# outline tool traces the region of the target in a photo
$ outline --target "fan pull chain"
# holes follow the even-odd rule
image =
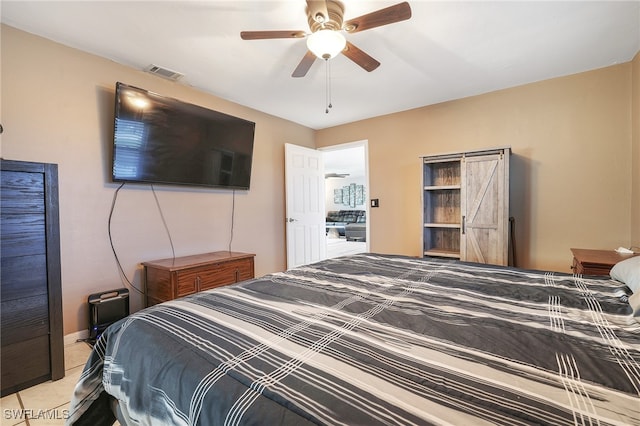
[[[325,113],[329,114],[329,109],[332,108],[331,95],[331,88],[330,67],[330,63],[328,59],[325,59],[326,69],[326,105]]]

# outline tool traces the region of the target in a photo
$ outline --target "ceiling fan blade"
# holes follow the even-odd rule
[[[302,38],[306,36],[306,32],[302,31],[292,30],[277,30],[275,31],[243,31],[239,34],[243,40],[273,39],[288,38]]]
[[[344,23],[343,28],[349,33],[353,33],[405,20],[409,19],[411,16],[411,9],[408,2],[403,2],[362,16],[349,20]]]
[[[304,77],[314,62],[317,57],[311,51],[307,51],[307,52],[292,74],[292,77],[298,78],[299,77]]]
[[[358,65],[367,71],[370,72],[376,69],[380,64],[379,62],[360,49],[358,48],[348,41],[347,40],[346,46],[342,53]]]
[[[329,15],[326,0],[307,0],[307,15],[311,18],[316,22],[321,24],[329,19]]]

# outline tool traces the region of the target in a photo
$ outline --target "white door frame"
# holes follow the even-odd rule
[[[357,141],[323,147],[317,149],[324,152],[347,149],[361,146],[364,147],[365,189],[365,198],[366,226],[366,251],[369,252],[370,248],[370,205],[369,201],[370,195],[369,168],[368,140],[360,140],[362,141]]]

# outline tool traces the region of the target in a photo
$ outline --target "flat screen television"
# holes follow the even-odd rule
[[[170,184],[248,190],[250,185],[255,126],[253,122],[160,95],[118,82],[116,88],[112,173],[113,182],[124,182]]]

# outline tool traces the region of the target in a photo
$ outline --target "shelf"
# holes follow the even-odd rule
[[[425,257],[426,256],[443,257],[456,258],[460,258],[460,253],[457,251],[440,250],[436,249],[431,249],[433,250],[428,250],[424,252]]]
[[[422,190],[421,194],[422,208],[422,250],[425,256],[454,258],[467,261],[483,262],[504,265],[508,264],[508,242],[509,148],[500,148],[422,157]]]
[[[423,181],[425,188],[432,188],[442,187],[446,189],[453,189],[460,188],[461,180],[461,174],[460,160],[456,159],[455,161],[440,162],[432,163],[425,163],[423,170]]]
[[[423,238],[423,248],[424,252],[434,256],[439,256],[443,255],[449,257],[459,257],[460,247],[460,226],[456,224],[433,224],[437,226],[430,227],[429,224],[425,224]]]
[[[450,190],[460,190],[462,186],[458,185],[430,185],[424,187],[424,190],[427,191]]]
[[[461,163],[459,158],[449,158],[448,161],[425,162],[423,168],[423,223],[424,227],[423,236],[423,250],[425,256],[460,258],[460,243],[461,215],[460,211],[461,199]]]
[[[444,190],[438,189],[431,191],[425,191],[424,196],[424,208],[423,219],[425,223],[442,224],[459,224],[461,219],[460,206],[460,190]]]

